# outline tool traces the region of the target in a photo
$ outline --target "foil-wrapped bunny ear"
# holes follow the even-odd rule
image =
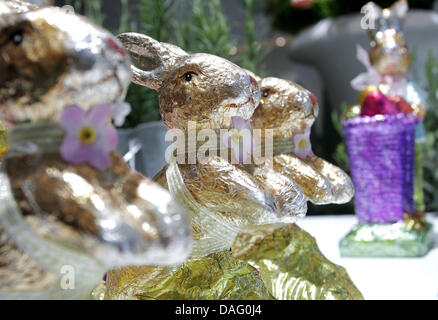
[[[0,1],[0,15],[7,14],[23,12],[29,11],[38,8],[36,5],[31,3],[18,0],[4,0]]]
[[[407,0],[399,0],[396,2],[389,8],[390,14],[391,15],[400,19],[404,19],[406,16],[409,9],[408,3]]]
[[[391,28],[395,29],[399,32],[403,31],[402,30],[402,23],[407,14],[408,10],[408,4],[407,0],[397,0],[391,7],[383,9],[379,6],[373,2],[368,3],[362,7],[361,11],[365,16],[367,18],[372,22],[368,30],[370,37],[374,40],[378,31],[384,31]]]
[[[246,69],[244,70],[251,76],[259,83],[262,79],[262,78],[251,71]]]
[[[364,14],[364,18],[367,18],[370,24],[367,30],[371,38],[375,37],[376,24],[380,25],[378,22],[382,19],[383,15],[383,10],[380,6],[373,2],[368,2],[368,3],[364,5],[361,9],[361,13]]]
[[[132,64],[131,68],[133,73],[133,82],[157,90],[161,87],[162,82],[168,73],[178,62],[180,58],[187,55],[185,51],[174,45],[160,42],[148,36],[137,33],[124,33],[117,36],[131,56]]]

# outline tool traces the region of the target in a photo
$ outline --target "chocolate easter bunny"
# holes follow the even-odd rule
[[[65,119],[66,106],[76,105],[76,115],[89,110],[94,116],[99,109],[101,118],[109,125],[110,118],[101,106],[96,109],[95,105],[111,105],[113,118],[117,115],[131,78],[129,57],[117,39],[107,31],[86,19],[59,8],[51,7],[37,9],[20,1],[0,1],[0,31],[0,109],[2,117],[9,125],[9,150],[3,160],[0,177],[0,297],[27,299],[41,298],[58,299],[75,298],[86,299],[108,269],[128,265],[171,265],[183,262],[190,252],[191,242],[190,221],[184,210],[163,188],[128,167],[116,152],[110,152],[108,167],[103,169],[84,162],[77,163],[67,162],[60,153],[61,144],[66,138],[65,130],[57,122],[63,118],[73,127],[77,118]],[[78,138],[90,141],[95,132],[89,127],[86,134]],[[69,275],[68,281],[62,278]]]
[[[350,82],[353,88],[360,91],[358,104],[350,107],[344,118],[343,127],[352,178],[356,189],[355,210],[359,222],[340,242],[341,256],[377,257],[413,257],[426,255],[433,245],[433,228],[424,215],[422,157],[424,151],[425,133],[422,119],[425,115],[424,99],[420,90],[409,78],[410,56],[402,27],[403,21],[407,14],[408,4],[406,0],[398,0],[391,7],[383,9],[372,2],[365,5],[363,11],[369,14],[372,22],[369,29],[371,40],[371,48],[369,54],[358,45],[357,56],[358,60],[363,63],[367,70],[359,75]]]
[[[181,200],[191,214],[194,239],[192,255],[188,261],[176,268],[126,267],[109,272],[105,299],[326,299],[332,297],[336,299],[361,299],[361,295],[348,276],[344,269],[328,261],[321,253],[312,237],[293,223],[295,216],[305,213],[307,199],[293,180],[267,166],[250,164],[234,164],[225,157],[208,154],[207,161],[188,165],[171,161],[155,179],[168,188],[174,196]],[[133,81],[157,89],[160,101],[160,108],[163,119],[169,128],[181,128],[185,134],[188,130],[187,120],[196,120],[197,128],[229,129],[232,125],[234,115],[249,120],[259,100],[259,90],[255,79],[249,73],[224,59],[207,54],[188,54],[173,45],[160,43],[145,35],[131,33],[118,36],[133,58]]]
[[[363,7],[364,11],[368,13],[372,22],[368,29],[368,33],[371,39],[369,55],[363,48],[358,47],[357,58],[367,67],[367,72],[361,74],[351,81],[352,87],[359,91],[365,90],[370,86],[377,86],[384,94],[392,96],[399,96],[414,104],[414,114],[421,117],[424,117],[425,110],[422,104],[421,95],[417,88],[408,81],[411,59],[403,29],[403,23],[408,11],[408,4],[406,0],[398,0],[391,7],[383,9],[373,2],[369,2]]]
[[[291,148],[289,152],[282,152],[273,156],[272,163],[274,170],[291,178],[299,185],[311,202],[318,204],[336,203],[340,204],[350,201],[354,193],[352,182],[348,175],[340,169],[313,154],[309,139],[310,129],[318,115],[319,106],[314,95],[294,82],[273,77],[262,79],[258,78],[261,90],[261,100],[251,119],[254,128],[273,130],[274,139],[290,140]],[[304,153],[299,150],[303,149]]]
[[[183,202],[191,208],[194,239],[192,256],[204,256],[211,253],[230,248],[237,234],[248,225],[256,225],[272,223],[293,223],[296,216],[304,215],[306,210],[306,200],[302,192],[292,180],[273,171],[258,173],[249,172],[244,166],[232,164],[226,159],[212,154],[205,162],[193,164],[180,164],[172,163],[158,174],[155,180],[168,187],[173,195],[184,198]],[[126,33],[118,36],[132,57],[133,82],[158,90],[160,104],[160,111],[165,124],[170,129],[179,129],[187,134],[189,127],[189,121],[196,123],[195,129],[227,129],[231,127],[232,117],[240,117],[248,121],[259,101],[259,89],[256,80],[240,67],[222,58],[205,53],[189,54],[174,45],[159,42],[145,35],[134,33]]]
[[[403,19],[405,18],[408,10],[408,5],[407,0],[398,0],[390,8],[382,9],[377,4],[370,2],[364,6],[370,10],[371,17],[374,21],[374,28],[370,27],[368,31],[372,40],[370,54],[370,62],[377,70],[382,75],[389,75],[393,76],[400,75],[405,75],[409,71],[410,61],[410,56],[402,28]]]
[[[423,176],[422,161],[424,150],[424,143],[426,138],[424,125],[422,119],[426,116],[425,95],[409,78],[409,71],[411,63],[411,58],[403,30],[403,23],[409,9],[407,0],[398,0],[391,7],[383,9],[371,1],[364,6],[372,15],[374,22],[374,28],[368,29],[371,40],[371,48],[368,56],[364,49],[358,47],[358,58],[367,68],[367,72],[361,74],[351,81],[352,88],[362,92],[359,99],[361,104],[368,92],[379,90],[389,97],[391,101],[399,107],[403,107],[406,102],[410,105],[411,113],[419,117],[420,121],[416,129],[416,157],[415,194],[414,194],[416,210],[420,214],[424,213],[425,208],[423,192]]]

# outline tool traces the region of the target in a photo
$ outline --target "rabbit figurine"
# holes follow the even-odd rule
[[[296,145],[290,151],[274,155],[272,162],[274,170],[294,180],[303,191],[310,201],[316,204],[325,204],[332,203],[341,204],[350,201],[354,193],[352,182],[348,175],[342,170],[313,154],[309,140],[310,129],[318,115],[319,108],[316,97],[311,93],[294,82],[273,77],[261,79],[257,77],[261,88],[261,100],[251,119],[254,129],[272,129],[274,139],[285,139]]]
[[[411,58],[403,31],[403,22],[408,12],[408,0],[398,0],[391,7],[383,9],[373,2],[367,3],[364,7],[365,11],[369,12],[374,23],[374,28],[368,29],[371,40],[371,47],[368,55],[363,48],[358,47],[358,59],[367,67],[367,72],[360,74],[350,82],[352,87],[361,92],[360,103],[362,104],[366,95],[372,91],[379,90],[390,99],[390,101],[403,110],[405,105],[409,104],[408,111],[421,119],[416,128],[416,159],[415,190],[414,194],[415,202],[414,210],[420,215],[424,214],[425,207],[423,189],[423,175],[422,162],[426,138],[426,133],[423,121],[426,114],[425,93],[413,82],[409,80],[409,71],[411,63]]]
[[[369,29],[371,40],[371,48],[369,54],[358,45],[357,58],[368,69],[351,80],[352,87],[360,92],[358,104],[351,107],[346,112],[342,127],[348,153],[351,173],[355,188],[355,211],[359,221],[348,234],[342,238],[339,245],[342,256],[367,257],[410,257],[425,256],[434,245],[433,228],[424,215],[422,157],[424,152],[425,132],[422,120],[426,112],[423,95],[416,85],[409,80],[410,55],[402,28],[402,23],[408,12],[408,4],[406,0],[398,0],[391,7],[383,9],[371,1],[364,6],[362,11],[368,14],[372,23]]]
[[[205,160],[192,164],[181,164],[173,159],[154,179],[169,189],[172,195],[181,200],[191,214],[194,239],[192,255],[188,261],[176,268],[128,267],[109,272],[105,298],[110,299],[289,299],[362,298],[361,294],[350,280],[344,269],[329,262],[321,253],[312,237],[293,223],[295,217],[305,213],[307,200],[302,191],[292,179],[268,167],[249,163],[234,164],[227,156],[217,156],[209,153]],[[237,129],[236,116],[243,123],[247,123],[259,101],[259,89],[256,79],[246,71],[226,60],[207,54],[188,54],[173,45],[161,43],[145,35],[130,33],[118,36],[133,59],[133,81],[157,90],[160,102],[161,115],[169,130],[180,129],[184,135],[191,135],[191,126],[197,129]],[[182,160],[189,160],[191,151],[189,146]]]
[[[9,125],[9,150],[4,157],[0,174],[0,297],[18,299],[87,299],[106,271],[112,268],[129,265],[172,265],[183,262],[188,256],[191,248],[190,220],[183,208],[163,188],[131,169],[115,151],[109,153],[107,167],[102,168],[95,164],[107,158],[99,158],[95,162],[67,161],[61,154],[68,128],[59,126],[58,120],[73,128],[81,118],[90,116],[90,128],[81,133],[80,139],[90,144],[93,137],[104,144],[103,132],[93,131],[93,125],[109,126],[111,118],[119,116],[131,76],[129,56],[116,38],[107,31],[84,18],[56,7],[35,8],[20,1],[1,1],[0,5],[0,68],[0,111],[2,119]],[[74,114],[66,115],[67,106],[75,105]],[[91,149],[81,149],[79,157],[85,155]]]
[[[292,180],[271,171],[263,177],[251,173],[242,165],[230,163],[227,159],[211,154],[205,162],[198,162],[194,164],[180,164],[172,163],[161,171],[155,178],[161,185],[169,187],[172,194],[179,195],[191,208],[194,239],[192,257],[199,257],[230,248],[236,235],[247,225],[257,225],[271,223],[294,222],[296,216],[304,215],[306,210],[306,200],[302,192]],[[240,117],[248,121],[259,101],[259,88],[255,79],[238,66],[222,58],[205,53],[189,54],[174,45],[159,42],[145,35],[134,33],[126,33],[117,36],[132,57],[133,81],[138,84],[145,85],[158,91],[162,118],[169,130],[178,129],[186,133],[189,131],[189,121],[195,123],[195,130],[210,129],[216,130],[230,128],[233,117]],[[269,184],[272,180],[278,184]]]

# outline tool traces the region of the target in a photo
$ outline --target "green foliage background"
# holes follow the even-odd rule
[[[428,99],[428,112],[425,119],[425,124],[427,136],[425,151],[424,170],[425,183],[424,187],[425,191],[425,202],[429,211],[438,211],[438,59],[434,56],[433,52],[429,51],[428,56],[424,70],[426,76],[427,82],[426,86],[423,88],[426,90]]]

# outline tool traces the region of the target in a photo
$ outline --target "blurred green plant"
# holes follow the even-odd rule
[[[246,37],[240,53],[232,56],[230,50],[238,45],[237,40],[231,35],[229,24],[223,10],[221,0],[204,1],[200,0],[142,0],[138,1],[120,0],[121,8],[121,15],[118,27],[110,30],[115,34],[126,32],[138,32],[146,34],[162,42],[174,43],[188,52],[202,52],[214,54],[230,60],[259,74],[263,74],[262,63],[262,51],[259,46],[256,28],[253,17],[254,13],[254,4],[258,0],[244,0],[245,8],[245,33]],[[160,119],[157,94],[154,90],[135,84],[131,84],[127,92],[126,101],[131,104],[132,110],[126,119],[123,128],[130,128],[142,123]],[[68,0],[64,3],[73,6],[77,12],[83,14],[99,24],[103,25],[105,20],[102,10],[103,0]]]
[[[428,110],[425,119],[425,124],[427,136],[424,159],[424,176],[425,200],[428,210],[433,211],[438,211],[438,58],[435,57],[432,51],[429,51],[427,57],[425,68],[425,73],[427,82],[424,88],[427,93],[428,103]]]
[[[346,149],[344,136],[342,129],[342,115],[345,114],[348,108],[348,104],[344,103],[341,108],[342,112],[340,115],[337,110],[332,111],[330,115],[331,117],[332,123],[336,131],[340,136],[342,138],[342,142],[337,145],[335,151],[332,156],[337,165],[347,172],[349,171],[349,161]]]
[[[260,69],[265,52],[262,52],[258,41],[255,21],[254,17],[256,2],[258,1],[252,0],[243,0],[246,8],[245,17],[245,33],[246,37],[245,44],[242,54],[240,58],[240,65],[243,67],[256,73],[263,78],[264,75]]]
[[[103,25],[106,16],[102,12],[102,1],[98,0],[90,0],[86,1],[80,0],[65,0],[65,5],[71,5],[75,10],[75,11],[80,13],[88,17],[96,23],[100,25]]]
[[[229,25],[222,8],[220,0],[203,1],[199,0],[187,0],[178,2],[179,6],[188,6],[192,8],[191,12],[185,12],[183,8],[179,8],[179,12],[185,13],[182,23],[182,29],[180,26],[181,23],[176,21],[173,26],[176,36],[176,44],[189,52],[202,52],[214,54],[226,58],[230,59],[230,50],[235,44],[235,40],[231,38]]]
[[[306,27],[317,22],[322,19],[331,17],[335,17],[351,13],[360,13],[361,7],[371,0],[314,0],[313,4],[310,8],[304,9],[293,7],[290,0],[267,0],[267,11],[273,18],[273,22],[274,26],[285,31],[293,33],[297,32]],[[409,0],[409,6],[413,8],[429,9],[433,8],[434,1],[428,0]],[[393,4],[396,0],[374,0],[375,3],[385,8]]]

